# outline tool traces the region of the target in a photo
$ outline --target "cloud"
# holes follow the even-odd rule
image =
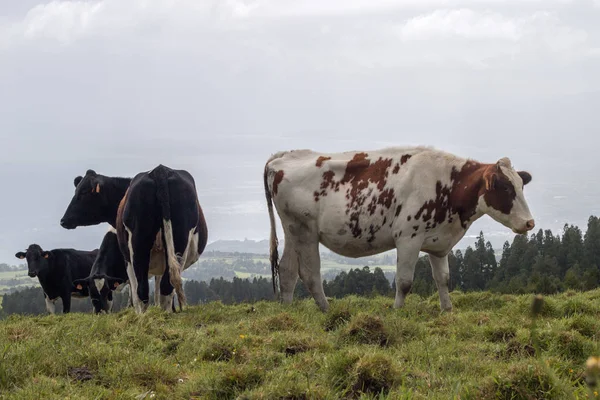
[[[457,10],[437,10],[430,14],[419,16],[411,19],[400,28],[400,35],[403,40],[418,40],[453,37],[460,37],[468,39],[502,39],[516,41],[523,35],[521,24],[516,20],[506,18],[500,14],[489,12],[478,12],[468,9],[459,9]]]
[[[40,4],[30,9],[22,20],[5,23],[0,28],[5,46],[19,40],[35,40],[48,39],[67,44],[86,37],[95,36],[118,37],[126,33],[150,35],[180,30],[193,27],[197,30],[226,26],[225,22],[246,17],[250,8],[239,1],[232,0],[216,1],[206,1],[176,0],[165,2],[150,2],[143,0],[54,1],[44,4]]]
[[[462,9],[438,10],[411,18],[400,24],[395,25],[392,29],[400,40],[416,58],[425,63],[442,64],[451,60],[478,69],[498,65],[545,60],[550,57],[562,63],[568,63],[575,59],[594,55],[590,51],[587,31],[564,24],[557,12],[537,11],[528,15],[509,16],[493,11],[478,11],[471,9]]]

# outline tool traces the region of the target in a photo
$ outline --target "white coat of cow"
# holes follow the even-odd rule
[[[475,220],[486,214],[518,234],[524,234],[536,226],[523,193],[523,187],[532,180],[528,172],[515,170],[507,157],[494,163],[486,164],[428,147],[396,147],[371,151],[356,151],[328,154],[305,150],[295,150],[276,153],[267,160],[264,172],[264,182],[271,225],[270,256],[274,289],[278,279],[282,302],[291,304],[297,277],[301,278],[322,311],[327,311],[329,306],[323,290],[320,269],[319,242],[335,253],[352,258],[363,257],[397,249],[396,294],[394,308],[402,307],[412,285],[415,267],[420,251],[428,253],[434,279],[438,288],[441,310],[452,310],[448,289],[448,254]],[[273,203],[280,218],[284,233],[284,250],[279,262]]]

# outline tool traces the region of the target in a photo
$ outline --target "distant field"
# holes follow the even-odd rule
[[[364,265],[352,265],[339,263],[331,260],[321,259],[321,272],[324,273],[330,270],[341,270],[360,269],[364,267]],[[224,261],[229,264],[233,264],[237,259],[237,257],[208,257],[204,258],[201,258],[201,261]],[[381,268],[384,271],[395,271],[397,266],[393,265],[375,264],[377,265],[368,265],[371,270],[377,267]],[[248,278],[251,274],[244,271],[236,271],[236,276],[243,278]],[[258,257],[253,259],[254,262],[262,262],[269,265],[270,261],[266,258]],[[262,276],[268,277],[271,274],[266,274]]]
[[[255,276],[257,277],[261,276],[266,278],[270,278],[272,276],[269,274],[263,274],[251,273],[239,271],[235,271],[236,276],[241,279],[251,279]]]
[[[0,279],[11,279],[17,277],[26,277],[27,275],[27,270],[22,270],[20,271],[16,271],[0,272]]]

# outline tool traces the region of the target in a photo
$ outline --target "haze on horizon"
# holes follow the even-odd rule
[[[298,148],[326,151],[367,150],[386,146],[427,145],[490,163],[508,155],[516,168],[529,171],[534,179],[525,192],[538,227],[558,233],[565,222],[585,228],[588,216],[599,213],[600,190],[597,186],[600,94],[600,1],[548,0],[305,0],[149,1],[138,0],[7,0],[0,2],[0,136],[3,143],[0,176],[4,191],[0,204],[0,262],[17,263],[14,254],[35,242],[48,249],[59,247],[97,248],[108,225],[65,230],[58,223],[74,192],[73,179],[89,169],[111,176],[131,176],[160,164],[189,170],[196,179],[200,201],[209,225],[209,243],[221,239],[266,239],[270,231],[262,182],[262,169],[267,158],[276,151]],[[486,216],[474,224],[458,247],[466,247],[481,229],[496,248],[515,234]]]

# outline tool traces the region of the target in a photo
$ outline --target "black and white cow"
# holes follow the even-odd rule
[[[98,253],[98,249],[87,251],[63,248],[45,251],[37,244],[31,244],[25,252],[18,252],[14,255],[19,259],[26,259],[28,266],[28,275],[33,278],[37,277],[43,290],[45,298],[47,311],[51,314],[55,314],[55,302],[60,297],[63,303],[63,313],[69,313],[71,306],[71,297],[86,297],[90,294],[86,291],[77,291],[73,285],[73,281],[88,276],[95,259]]]
[[[133,303],[137,313],[142,313],[147,309],[149,298],[149,290],[148,279],[149,275],[162,276],[162,279],[155,281],[160,291],[160,305],[164,310],[172,311],[173,297],[176,293],[181,308],[185,301],[181,276],[181,272],[197,261],[206,246],[208,230],[203,213],[198,200],[194,178],[186,170],[176,170],[160,165],[151,171],[137,174],[126,186],[124,178],[114,178],[98,175],[89,169],[84,177],[75,178],[76,192],[61,221],[61,226],[67,229],[73,229],[78,226],[91,225],[107,222],[116,228],[119,246],[127,264],[127,272],[132,291]],[[162,243],[162,248],[156,251]]]
[[[112,227],[105,235],[99,249],[98,255],[93,264],[89,275],[83,278],[74,280],[73,283],[75,290],[83,296],[89,293],[95,313],[99,313],[104,312],[109,313],[112,309],[113,291],[128,280],[125,261],[118,244],[116,230]]]

